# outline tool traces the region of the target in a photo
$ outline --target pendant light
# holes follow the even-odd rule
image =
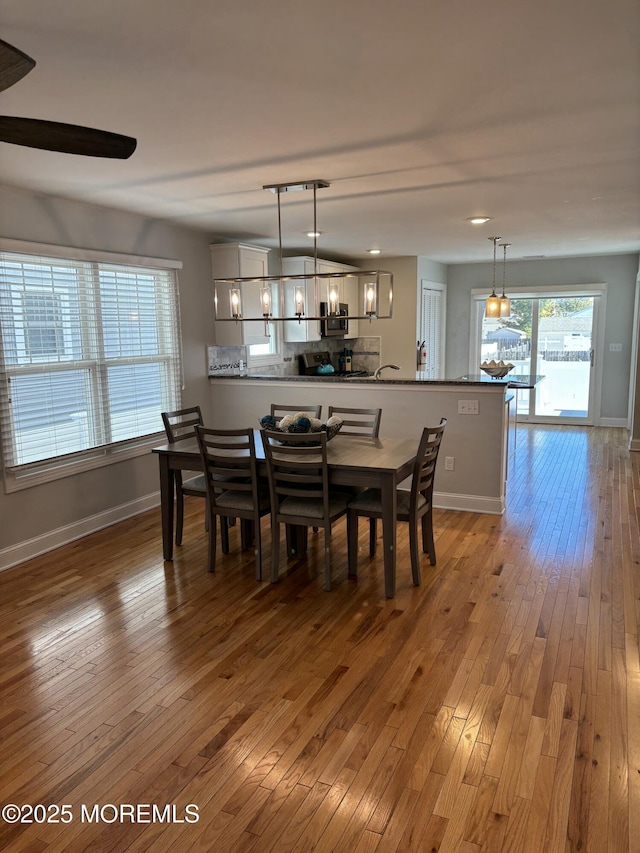
[[[488,238],[493,242],[493,278],[492,293],[487,299],[485,305],[485,318],[499,318],[501,315],[501,309],[500,298],[497,296],[495,287],[496,279],[496,250],[497,244],[501,237],[497,236]]]
[[[503,249],[504,254],[503,257],[503,276],[502,295],[500,299],[500,318],[507,318],[511,316],[511,300],[507,297],[505,292],[506,282],[506,262],[507,248],[511,246],[511,244],[507,242],[499,244]]]
[[[263,189],[273,193],[277,196],[278,236],[280,271],[277,275],[248,277],[214,278],[214,319],[218,321],[251,322],[262,320],[266,323],[276,320],[294,320],[327,321],[319,303],[326,302],[329,315],[337,315],[341,308],[341,288],[343,279],[356,279],[358,292],[364,295],[364,309],[354,306],[356,312],[340,316],[352,320],[391,319],[393,315],[393,275],[390,271],[353,269],[343,273],[318,271],[317,238],[321,233],[317,227],[317,190],[330,187],[323,179],[299,182],[264,185]],[[281,213],[281,197],[283,193],[313,190],[313,231],[309,232],[314,238],[313,262],[314,270],[312,274],[282,275],[283,247]],[[222,310],[222,294],[228,294],[229,310]],[[249,312],[257,302],[260,313]],[[310,279],[314,287],[306,289]],[[292,298],[285,299],[285,289]]]

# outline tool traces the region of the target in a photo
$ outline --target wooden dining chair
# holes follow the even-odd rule
[[[262,580],[262,556],[260,518],[270,512],[268,488],[258,477],[254,433],[253,428],[232,430],[213,429],[197,426],[196,431],[204,472],[207,499],[208,535],[208,571],[214,572],[216,560],[216,518],[220,517],[221,525],[231,517],[251,523],[252,533],[251,538],[245,533],[246,525],[242,525],[242,543],[244,547],[251,540],[254,544],[256,580]]]
[[[347,494],[329,489],[327,461],[327,438],[325,433],[314,434],[314,440],[320,444],[310,445],[308,435],[287,435],[287,444],[282,444],[282,433],[263,430],[262,435],[268,474],[271,508],[272,550],[271,582],[277,582],[279,573],[280,551],[279,525],[325,528],[324,556],[325,590],[331,589],[330,546],[332,524],[346,513],[349,498]]]
[[[287,415],[291,415],[300,412],[304,412],[307,414],[319,419],[321,416],[322,405],[312,405],[308,406],[302,405],[298,406],[290,405],[271,404],[270,410],[270,414],[278,419],[279,419]]]
[[[429,555],[431,566],[436,564],[436,556],[433,532],[432,505],[433,485],[440,445],[447,422],[447,418],[442,418],[438,427],[424,427],[414,465],[410,490],[397,489],[397,520],[408,522],[412,576],[414,585],[421,585],[421,574],[418,547],[418,522],[421,522],[422,550]],[[357,577],[358,524],[358,517],[362,516],[377,519],[382,517],[381,493],[379,489],[367,489],[350,501],[348,513],[348,533],[349,577]],[[370,555],[376,553],[370,548]]]
[[[382,408],[373,408],[369,409],[329,406],[329,417],[335,415],[342,418],[343,424],[340,431],[340,435],[352,435],[378,438],[382,413]],[[375,554],[377,539],[377,521],[375,517],[370,517],[370,554]],[[364,490],[356,487],[343,487],[344,490],[351,492],[353,497]]]
[[[203,424],[201,411],[199,405],[187,408],[161,413],[167,440],[172,443],[196,437],[196,427]],[[175,470],[176,520],[175,542],[177,546],[182,543],[184,514],[184,495],[206,498],[205,478],[203,474],[193,474],[184,479],[182,471]]]
[[[369,409],[333,406],[329,406],[328,417],[337,416],[341,418],[343,422],[340,432],[341,435],[356,435],[377,438],[379,433],[382,412],[382,408],[369,408]]]

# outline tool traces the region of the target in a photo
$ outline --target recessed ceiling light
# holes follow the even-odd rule
[[[367,250],[369,254],[371,254],[376,255],[381,253],[381,250],[377,248],[375,248]]]
[[[490,221],[490,217],[478,216],[480,217],[472,217],[466,220],[472,224],[477,225],[485,224]]]
[[[310,238],[316,238],[320,236],[323,232],[317,231],[308,231],[307,233],[306,231],[306,236]]]

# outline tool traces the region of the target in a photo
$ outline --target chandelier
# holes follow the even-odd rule
[[[321,312],[320,304],[326,302],[328,316],[337,316],[341,310],[341,292],[342,279],[357,279],[361,311],[339,315],[346,320],[391,319],[393,310],[393,274],[383,270],[353,270],[337,272],[318,272],[317,241],[317,190],[331,185],[322,179],[301,182],[264,185],[263,189],[276,193],[278,222],[279,274],[255,277],[214,278],[214,315],[216,321],[249,322],[263,319],[265,324],[273,320],[327,320],[327,315]],[[281,196],[283,192],[313,190],[313,208],[314,274],[282,275],[282,247]],[[259,305],[259,313],[249,313],[244,307]],[[277,311],[273,306],[277,299]],[[254,299],[259,293],[259,300]]]

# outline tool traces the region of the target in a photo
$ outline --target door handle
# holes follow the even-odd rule
[[[593,367],[594,365],[594,350],[592,347],[590,350],[590,366]]]

